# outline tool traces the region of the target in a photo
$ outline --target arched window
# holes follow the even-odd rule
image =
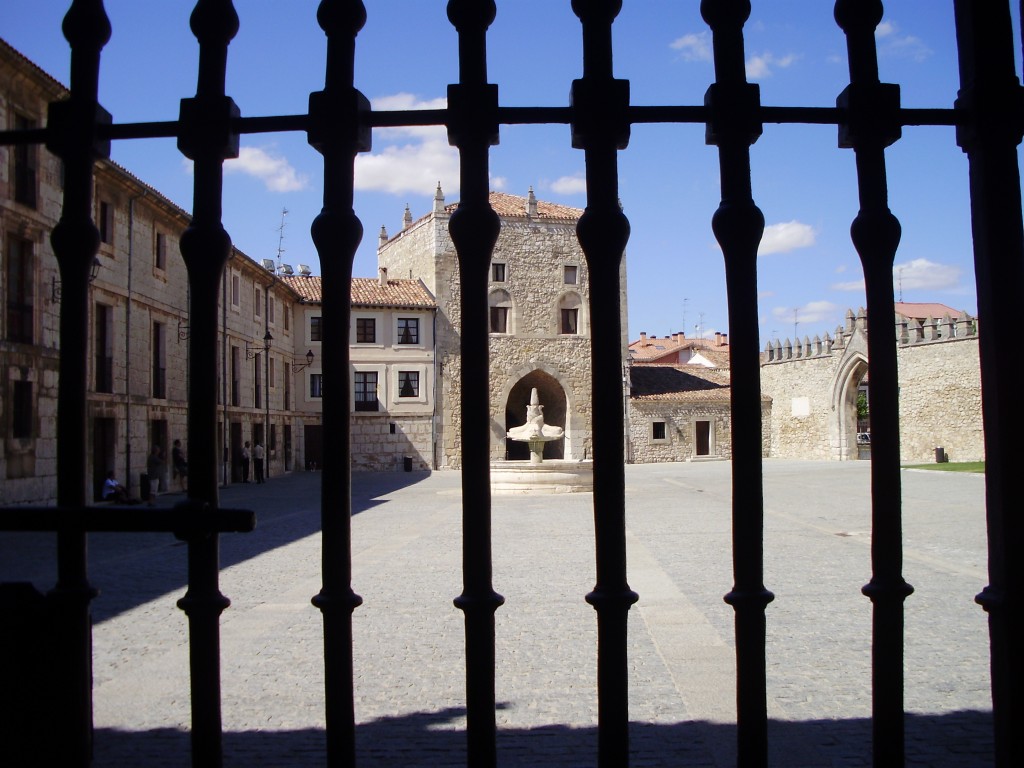
[[[583,303],[581,297],[575,292],[566,292],[559,296],[557,318],[557,331],[559,335],[579,335],[584,333],[583,322]]]
[[[512,334],[514,330],[514,318],[513,307],[510,294],[504,289],[491,290],[488,296],[489,312],[489,332],[495,334]]]

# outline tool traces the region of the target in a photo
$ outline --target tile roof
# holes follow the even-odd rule
[[[352,306],[371,307],[390,307],[416,309],[433,309],[437,306],[433,296],[420,280],[388,279],[383,286],[378,278],[351,278],[350,297]],[[297,292],[301,298],[309,302],[320,303],[323,297],[321,276],[313,275],[280,276],[280,280]]]
[[[651,401],[657,400],[683,402],[729,403],[730,397],[729,376],[726,372],[695,365],[642,365],[630,367],[630,395],[632,399]]]
[[[908,318],[923,320],[929,317],[936,319],[940,319],[946,315],[955,318],[960,316],[962,311],[940,303],[896,302],[894,306],[896,314]]]
[[[662,338],[654,337],[644,337],[629,344],[630,358],[638,363],[653,363],[664,358],[678,358],[679,351],[690,350],[692,354],[700,354],[720,368],[729,368],[729,347],[727,342],[718,344],[716,340],[700,338],[688,338],[676,334]]]
[[[519,218],[526,219],[527,198],[520,196],[500,192],[490,191],[489,196],[490,205],[499,216],[505,218]],[[567,221],[576,221],[581,217],[584,211],[583,209],[537,200],[537,218],[542,218]],[[458,202],[446,205],[446,211],[453,212],[458,206]]]

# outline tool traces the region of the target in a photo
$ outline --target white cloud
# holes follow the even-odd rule
[[[893,267],[893,286],[895,291],[908,290],[947,291],[956,288],[960,281],[960,268],[956,266],[939,264],[920,257]],[[865,291],[864,279],[857,281],[832,284],[832,289],[843,291]]]
[[[768,51],[760,55],[751,56],[746,62],[746,74],[749,79],[763,79],[771,76],[774,69],[789,67],[801,57],[793,53],[779,58]]]
[[[270,192],[290,192],[302,190],[308,185],[308,177],[297,173],[285,157],[278,155],[270,145],[269,147],[241,147],[238,158],[225,161],[224,170],[228,173],[241,173],[260,179]]]
[[[779,322],[787,322],[791,324],[795,321],[800,324],[821,323],[834,318],[838,309],[837,305],[827,301],[812,301],[801,307],[777,307],[772,309],[772,317]]]
[[[905,289],[942,290],[954,288],[960,283],[960,268],[955,266],[938,264],[923,258],[917,258],[903,264],[895,265],[893,270],[894,282],[894,287],[901,287]]]
[[[355,161],[355,189],[382,191],[394,194],[427,194],[432,192],[440,180],[446,196],[459,194],[459,152],[448,144],[445,126],[410,126],[406,127],[377,129],[374,134],[375,142],[384,145],[382,149],[368,154],[357,154]],[[373,110],[392,111],[416,109],[443,109],[446,105],[446,99],[421,100],[409,93],[399,93],[372,99]]]
[[[933,54],[932,50],[919,38],[913,35],[903,35],[896,24],[888,20],[880,23],[876,29],[876,38],[879,54],[902,58],[907,58],[917,62],[923,62]]]
[[[564,195],[582,194],[586,192],[586,181],[585,177],[582,173],[578,173],[571,176],[565,176],[561,177],[550,184],[550,188],[553,192]]]
[[[764,255],[788,252],[800,248],[808,247],[814,244],[816,240],[816,232],[812,226],[794,220],[770,225],[765,227],[764,233],[758,249],[758,255]]]
[[[712,61],[712,52],[709,33],[705,31],[697,34],[691,33],[676,39],[670,44],[670,48],[680,52],[680,58],[685,61]]]
[[[496,176],[497,177],[492,176],[490,179],[490,190],[499,191],[506,189],[508,182],[506,177]]]

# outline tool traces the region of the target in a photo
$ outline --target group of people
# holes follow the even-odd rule
[[[265,449],[258,440],[250,451],[250,442],[246,440],[241,452],[242,483],[249,483],[250,464],[253,465],[256,483],[264,483],[264,469]]]
[[[265,483],[265,449],[258,440],[250,449],[250,442],[246,440],[241,453],[241,463],[243,482],[249,483],[250,465],[254,468],[255,483]],[[164,474],[164,454],[159,445],[154,445],[147,459],[147,471],[149,487],[146,501],[152,506]],[[114,469],[107,472],[102,491],[102,500],[120,504],[128,504],[141,503],[141,500],[132,498],[125,487],[116,478]],[[179,480],[182,490],[187,490],[188,464],[180,439],[175,439],[173,443],[171,458],[173,477]]]

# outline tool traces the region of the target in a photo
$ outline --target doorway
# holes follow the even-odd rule
[[[102,491],[108,470],[115,470],[116,453],[115,449],[116,431],[115,419],[108,417],[95,417],[93,424],[93,444],[92,448],[93,462],[93,495],[94,501],[100,501],[102,497]],[[127,485],[127,478],[121,481]]]

